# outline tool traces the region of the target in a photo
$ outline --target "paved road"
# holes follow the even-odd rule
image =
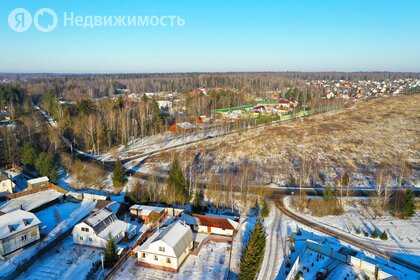
[[[383,258],[391,261],[416,272],[420,273],[420,266],[399,258],[393,255],[392,253],[380,250],[377,248],[355,239],[347,235],[342,233],[323,226],[319,224],[304,218],[291,211],[284,205],[283,197],[279,197],[274,201],[281,212],[292,219],[312,228],[331,236],[337,237],[339,239],[347,243],[365,250]]]

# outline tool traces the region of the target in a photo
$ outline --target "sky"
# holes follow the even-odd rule
[[[251,71],[387,71],[420,72],[420,0],[318,0],[119,0],[57,0],[53,1],[37,0],[0,0],[0,72],[83,73],[138,73],[161,72],[216,72]],[[185,26],[97,26],[93,28],[70,25],[69,19],[65,27],[64,12],[69,17],[71,12],[83,19],[93,16],[159,16],[177,16],[185,20]],[[15,32],[9,25],[9,15],[15,8],[25,8],[33,17],[40,8],[49,8],[57,14],[57,27],[50,32],[40,32],[33,23],[26,32]],[[45,27],[52,22],[52,17],[44,14],[38,21]]]

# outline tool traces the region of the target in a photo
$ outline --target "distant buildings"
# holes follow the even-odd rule
[[[30,190],[34,190],[49,186],[49,178],[46,176],[42,177],[41,177],[33,179],[27,181],[27,189]]]
[[[193,248],[193,234],[189,226],[178,221],[173,223],[164,229],[156,232],[144,243],[140,246],[137,247],[133,250],[137,253],[138,265],[174,272],[177,272],[179,268],[190,252]]]
[[[135,236],[137,226],[125,222],[117,219],[116,215],[111,211],[105,208],[92,214],[82,222],[76,225],[72,231],[73,237],[73,242],[77,244],[103,248],[105,248],[108,240],[113,239],[116,244],[124,238],[130,239]]]
[[[40,220],[32,213],[25,211],[21,210],[17,210],[9,213],[0,213],[0,255],[4,256],[25,246],[40,239],[40,234],[39,230]]]

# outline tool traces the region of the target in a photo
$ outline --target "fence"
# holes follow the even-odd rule
[[[375,275],[376,279],[396,279],[394,276],[379,269],[378,265],[356,257],[354,256],[342,254],[342,253],[335,251],[333,247],[310,240],[307,240],[306,244],[306,248],[310,249],[317,252],[325,255],[331,258],[351,266],[370,274]]]
[[[12,194],[7,195],[7,198],[10,199],[18,198],[24,196],[32,194],[43,191],[52,189],[57,191],[63,194],[67,194],[68,192],[65,190],[53,184],[50,184],[49,186],[37,188],[32,190],[26,190],[18,193]]]
[[[302,256],[298,256],[290,270],[290,271],[285,279],[285,280],[289,280],[294,279],[295,276],[298,271],[299,266],[300,262],[300,257]]]

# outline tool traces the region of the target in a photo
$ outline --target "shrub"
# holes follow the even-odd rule
[[[302,235],[302,232],[300,228],[299,227],[296,234],[299,236]]]
[[[360,228],[357,228],[356,231],[357,234],[360,234],[361,232]]]
[[[386,231],[383,231],[381,235],[380,234],[380,239],[383,240],[387,240],[388,238]]]
[[[368,232],[364,232],[364,236],[367,237],[369,236]]]
[[[372,238],[377,238],[379,236],[378,233],[377,229],[374,229],[374,230],[371,235]]]

